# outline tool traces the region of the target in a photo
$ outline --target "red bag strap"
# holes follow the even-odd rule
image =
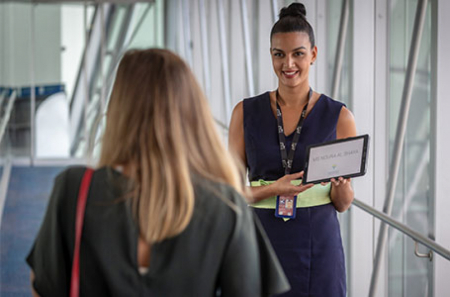
[[[70,297],[79,297],[79,288],[80,282],[79,273],[79,269],[80,247],[82,231],[84,219],[85,209],[87,198],[87,196],[90,185],[93,172],[93,169],[87,168],[84,174],[80,187],[77,203],[75,223],[75,243],[73,260],[72,269],[70,289]]]

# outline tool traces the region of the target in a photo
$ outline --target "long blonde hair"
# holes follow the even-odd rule
[[[125,165],[129,170],[128,174],[132,184],[132,208],[140,228],[141,235],[148,243],[157,242],[176,235],[185,229],[192,217],[194,205],[194,192],[193,177],[199,176],[211,181],[229,184],[240,193],[244,192],[243,177],[234,160],[225,148],[216,130],[216,125],[204,96],[194,76],[184,61],[172,52],[162,49],[150,49],[148,50],[133,50],[126,53],[119,65],[107,113],[107,120],[100,158],[100,166],[110,166]]]

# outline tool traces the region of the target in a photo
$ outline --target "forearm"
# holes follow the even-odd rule
[[[314,184],[301,184],[299,185],[292,181],[300,179],[303,177],[303,171],[297,173],[289,174],[282,177],[275,182],[268,185],[259,186],[250,188],[252,195],[251,199],[249,199],[249,203],[254,203],[268,198],[273,196],[282,195],[294,196],[312,187]]]
[[[353,201],[354,197],[354,192],[350,182],[349,182],[344,185],[336,186],[332,185],[332,187],[330,195],[332,202],[334,206],[338,212],[343,212],[347,210],[350,206]]]
[[[276,196],[277,194],[274,184],[269,184],[271,185],[265,185],[253,187],[249,187],[251,193],[251,197],[247,198],[249,203],[255,203],[273,196]]]

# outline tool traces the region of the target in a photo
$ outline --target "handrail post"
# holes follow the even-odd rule
[[[401,108],[397,126],[396,137],[393,151],[394,155],[392,160],[388,182],[388,194],[384,204],[383,211],[389,216],[392,211],[393,202],[398,176],[405,135],[411,100],[412,91],[415,74],[423,29],[426,15],[426,8],[428,0],[418,1],[409,55],[405,81],[402,96]],[[376,286],[378,279],[381,262],[384,252],[387,235],[387,226],[381,222],[379,233],[372,275],[369,292],[370,297],[375,296]]]
[[[420,258],[429,258],[430,261],[432,261],[433,257],[433,252],[431,249],[428,253],[424,254],[426,253],[420,253],[418,247],[418,243],[417,241],[413,242],[415,243],[415,255]]]

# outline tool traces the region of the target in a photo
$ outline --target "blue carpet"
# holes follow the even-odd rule
[[[1,269],[0,278],[0,296],[4,297],[13,296],[31,296],[28,265],[26,264],[25,259],[29,252],[38,231],[46,209],[48,199],[53,186],[53,181],[57,174],[64,169],[61,167],[13,167],[11,171],[10,181],[8,189],[0,232],[0,265]]]

